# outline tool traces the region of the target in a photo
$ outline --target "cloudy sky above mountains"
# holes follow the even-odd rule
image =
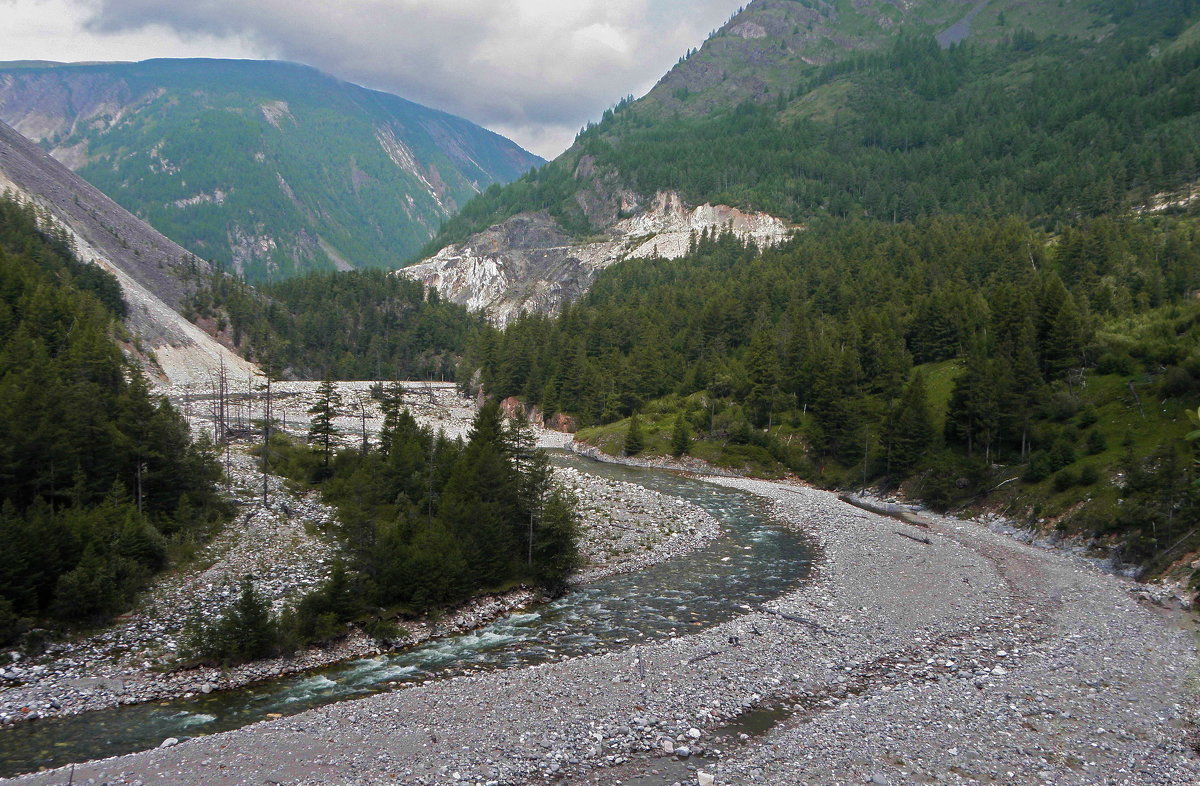
[[[549,159],[567,147],[578,129],[626,94],[642,95],[688,49],[699,45],[709,32],[723,24],[745,0],[337,0],[187,0],[0,0],[0,60],[137,60],[155,57],[237,57],[285,59],[307,63],[346,79],[463,116],[502,133]]]

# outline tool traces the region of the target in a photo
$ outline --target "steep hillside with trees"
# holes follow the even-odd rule
[[[114,275],[129,306],[123,315],[128,334],[126,347],[144,363],[148,371],[175,383],[205,382],[222,367],[239,378],[253,373],[251,367],[201,329],[181,317],[176,311],[202,281],[213,273],[212,266],[183,249],[128,212],[7,125],[0,122],[0,192],[35,207],[41,226],[61,231],[74,254]]]
[[[274,62],[203,60],[154,60],[141,63],[0,65],[0,118],[37,142],[116,201],[203,259],[211,259],[252,281],[276,281],[304,271],[398,266],[430,239],[440,223],[481,190],[517,177],[543,161],[503,138],[469,122],[384,93],[364,89],[300,65]]]
[[[275,284],[252,287],[219,272],[209,277],[180,310],[186,317],[220,330],[241,353],[273,372],[290,378],[320,379],[328,375],[341,380],[420,379],[451,380],[469,338],[483,325],[483,318],[440,298],[436,290],[428,290],[420,283],[382,271],[353,271],[344,273],[314,273]]]
[[[125,608],[151,575],[166,566],[170,542],[200,537],[225,512],[214,486],[220,468],[203,446],[192,443],[185,421],[164,401],[150,395],[139,373],[128,367],[113,339],[126,308],[116,281],[97,267],[77,262],[64,238],[43,233],[33,210],[7,198],[0,200],[0,495],[0,539],[4,544],[4,558],[0,563],[0,642],[7,642],[37,622],[48,619],[61,623],[94,622]]]
[[[449,221],[426,249],[429,254],[515,214],[546,209],[566,232],[584,235],[619,218],[628,192],[678,191],[690,203],[723,203],[800,222],[827,215],[899,220],[939,214],[1018,215],[1041,223],[1146,204],[1156,194],[1188,186],[1197,179],[1197,53],[1190,30],[1197,20],[1195,1],[991,2],[970,22],[969,35],[934,38],[977,3],[755,0],[673,70],[646,98],[624,101],[580,134],[574,146],[557,160],[504,188],[491,188]]]
[[[939,508],[980,506],[1100,539],[1122,558],[1158,571],[1200,547],[1193,523],[1200,509],[1186,417],[1200,397],[1200,259],[1196,191],[1200,145],[1200,7],[1193,1],[918,3],[756,0],[678,65],[645,99],[624,102],[582,133],[568,154],[508,187],[491,189],[445,226],[440,241],[521,211],[543,210],[574,232],[586,234],[605,210],[604,194],[674,189],[690,201],[719,201],[792,219],[804,229],[781,247],[759,250],[724,232],[703,233],[684,260],[628,260],[603,272],[580,303],[556,318],[529,315],[500,332],[485,329],[470,345],[459,379],[499,397],[519,396],[548,414],[564,410],[585,428],[580,437],[613,454],[674,454],[768,475],[791,472],[823,485],[898,488]]]
[[[737,469],[769,474],[791,471],[823,485],[897,485],[940,508],[985,502],[1033,520],[1062,516],[1065,529],[1113,536],[1128,560],[1161,566],[1199,544],[1190,524],[1200,500],[1191,482],[1184,411],[1200,397],[1200,240],[1194,215],[1093,219],[1047,231],[1020,220],[943,217],[897,223],[826,218],[783,247],[760,254],[729,236],[701,237],[696,254],[680,262],[629,261],[602,273],[588,297],[556,319],[530,315],[502,331],[481,332],[460,371],[464,386],[476,378],[494,397],[519,396],[546,412],[567,411],[586,427],[581,436],[614,453],[688,454]]]

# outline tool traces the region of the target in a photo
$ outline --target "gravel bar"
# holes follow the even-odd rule
[[[681,758],[705,755],[686,782],[705,784],[996,783],[1035,784],[1194,784],[1200,782],[1200,761],[1188,742],[1195,732],[1195,638],[1162,611],[1137,602],[1134,585],[1067,554],[1027,546],[973,523],[939,518],[926,531],[855,509],[824,492],[767,481],[718,479],[771,500],[778,521],[805,530],[824,554],[810,583],[770,604],[700,633],[612,653],[428,683],[139,754],[82,765],[74,772],[75,783],[142,784],[428,784],[617,783],[678,766]],[[761,737],[744,740],[716,732],[730,719],[761,706],[784,706],[791,714]],[[23,777],[21,783],[61,784],[66,776],[60,771]]]
[[[235,600],[242,577],[250,574],[277,613],[327,578],[337,548],[330,533],[337,512],[320,501],[317,491],[296,491],[280,477],[269,476],[269,507],[261,504],[262,476],[244,441],[226,454],[230,496],[240,504],[238,516],[201,550],[191,566],[161,575],[133,611],[94,635],[55,642],[38,658],[21,658],[0,669],[0,727],[127,705],[207,694],[395,649],[480,628],[501,616],[543,600],[540,592],[526,588],[479,597],[433,620],[427,617],[403,622],[407,635],[395,641],[379,642],[357,631],[331,644],[229,668],[206,667],[173,671],[185,624],[198,616],[215,617]],[[598,477],[570,468],[557,468],[556,479],[579,497],[585,567],[573,580],[578,584],[647,567],[703,546],[721,533],[715,520],[695,504],[632,484]],[[475,409],[448,384],[407,384],[406,403],[418,419],[454,437],[466,437]],[[302,436],[307,427],[307,410],[316,400],[317,383],[277,383],[276,412],[293,435]],[[369,398],[370,383],[338,383],[344,401],[364,400],[369,438],[376,435],[383,418]],[[212,428],[211,412],[195,399],[187,408],[194,433]],[[556,448],[565,435],[539,430],[539,440]],[[348,418],[341,424],[347,444],[359,437],[349,431],[362,423]],[[194,387],[173,390],[177,402],[186,393],[198,396]]]

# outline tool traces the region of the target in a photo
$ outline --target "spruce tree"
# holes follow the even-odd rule
[[[691,441],[691,429],[686,420],[683,413],[681,411],[677,416],[673,427],[672,436],[672,452],[674,456],[680,457],[686,454],[689,449]]]
[[[449,531],[463,541],[465,558],[477,585],[483,587],[497,586],[512,576],[515,567],[524,562],[519,544],[524,545],[527,522],[521,511],[519,496],[519,477],[512,458],[513,450],[508,442],[499,405],[495,400],[489,400],[477,414],[465,449],[456,464],[442,492],[443,496],[438,515]]]
[[[923,374],[918,372],[905,390],[903,395],[889,413],[883,427],[882,439],[886,448],[888,473],[905,476],[922,460],[933,442],[935,431],[929,409],[926,387]]]
[[[1021,329],[1010,361],[1006,365],[1006,377],[1001,396],[1004,426],[1008,439],[1015,444],[1019,442],[1022,460],[1028,455],[1029,429],[1044,382],[1037,364],[1036,351],[1036,334],[1032,321],[1027,319]]]
[[[249,661],[270,655],[275,643],[275,626],[270,614],[270,602],[255,587],[251,578],[247,576],[242,580],[238,599],[227,614],[222,624],[228,640],[228,655],[234,660]]]
[[[754,424],[761,427],[767,425],[779,395],[778,383],[782,373],[779,367],[777,355],[766,333],[758,333],[753,338],[745,364],[745,371],[749,389],[744,399]]]
[[[332,443],[337,433],[335,419],[340,415],[341,397],[332,378],[327,375],[318,389],[318,402],[307,411],[312,417],[308,434],[310,441],[319,443],[323,454],[324,466],[328,469],[332,448]]]
[[[644,449],[644,440],[638,414],[634,413],[630,419],[624,443],[624,452],[626,456],[631,456],[636,455]]]
[[[998,362],[988,358],[982,346],[976,346],[966,360],[966,367],[955,383],[948,406],[944,433],[947,440],[966,445],[969,456],[973,456],[975,450],[981,442],[989,462],[1001,425],[1001,397],[1003,393],[1004,383]]]
[[[526,535],[526,548],[525,561],[531,568],[534,561],[535,524],[542,516],[546,498],[552,486],[552,470],[547,454],[538,447],[537,438],[528,422],[521,418],[510,419],[507,441],[510,446],[518,475],[518,500],[528,524]]]
[[[579,567],[581,560],[577,547],[578,529],[575,510],[577,502],[573,496],[561,489],[556,488],[548,494],[538,521],[533,555],[535,579],[552,594],[559,594],[566,586],[567,577]]]

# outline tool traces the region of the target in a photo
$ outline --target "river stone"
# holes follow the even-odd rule
[[[169,748],[179,744],[179,740],[174,737],[169,737],[164,740],[159,746],[159,748]]]
[[[702,771],[697,771],[697,780],[698,786],[713,786],[715,783],[715,775]]]

